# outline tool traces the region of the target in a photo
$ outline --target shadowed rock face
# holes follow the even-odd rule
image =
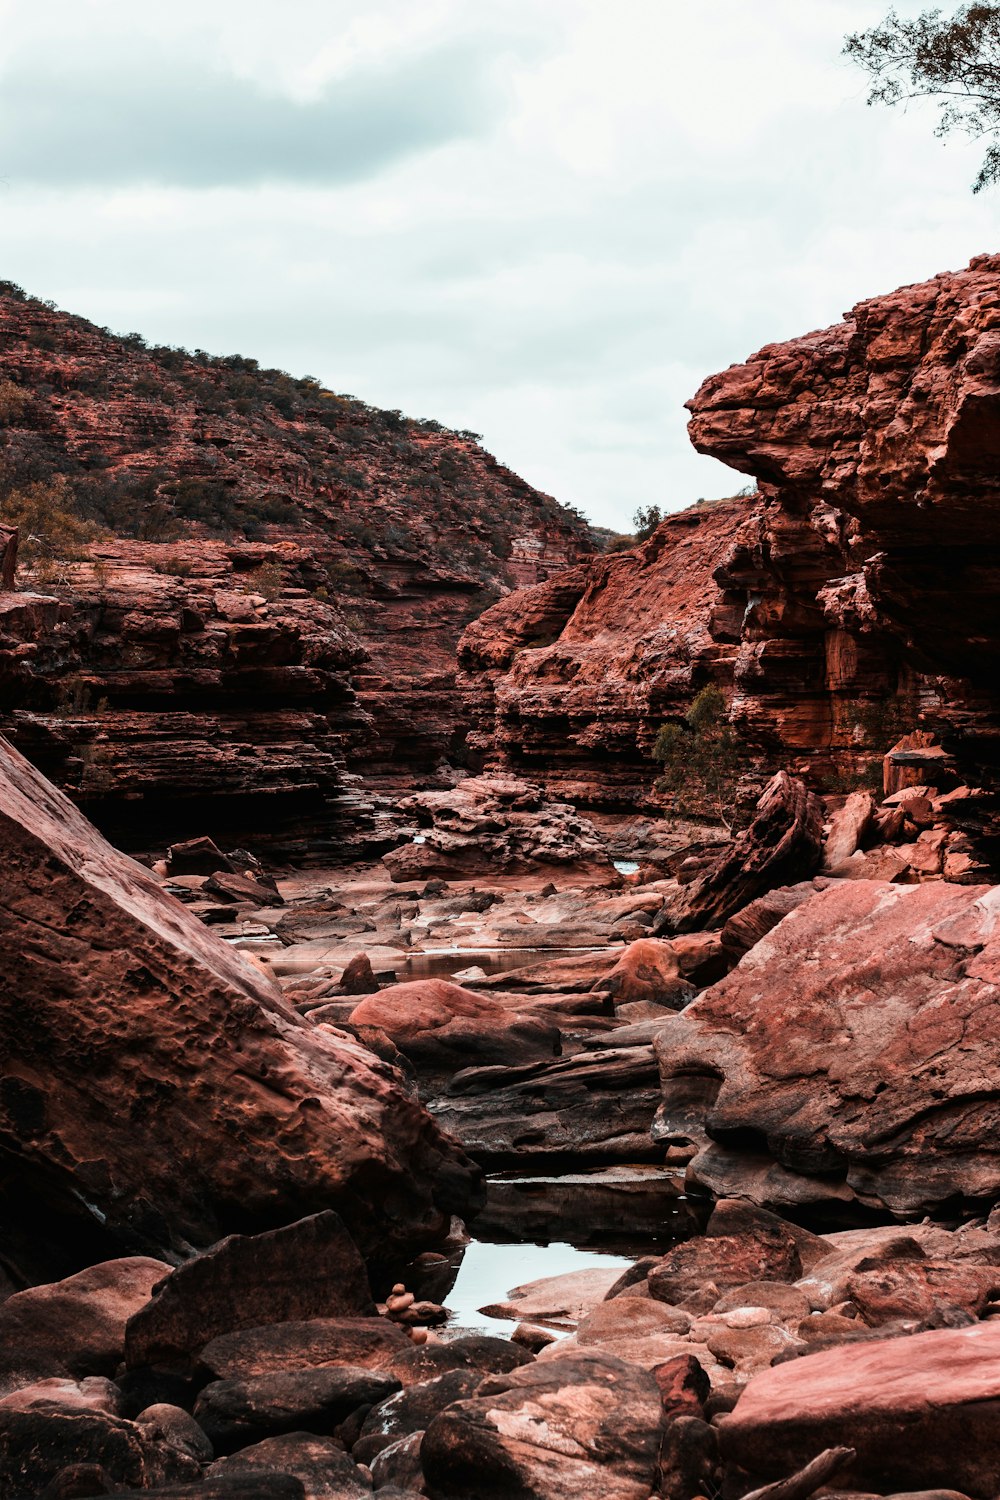
[[[476,1196],[477,1171],[400,1086],[398,1074],[346,1034],[310,1026],[286,1005],[275,985],[159,888],[147,873],[105,842],[74,807],[4,742],[0,740],[0,935],[5,959],[0,998],[0,1145],[4,1166],[4,1236],[13,1261],[28,1255],[24,1277],[38,1280],[33,1256],[50,1252],[84,1264],[108,1246],[178,1256],[227,1232],[272,1228],[326,1207],[336,1207],[367,1257],[432,1236]]]
[[[705,992],[685,1012],[664,1022],[655,1041],[665,1098],[653,1133],[661,1139],[689,1138],[703,1145],[688,1171],[691,1178],[721,1196],[735,1188],[741,1195],[774,1205],[858,1203],[912,1216],[949,1201],[994,1200],[1000,1188],[1000,1130],[997,889],[934,883],[905,887],[876,881],[838,881],[806,899],[754,946],[729,976]]]
[[[760,497],[695,509],[668,521],[634,553],[598,559],[486,612],[467,632],[460,647],[477,715],[477,735],[498,764],[529,772],[585,802],[647,799],[654,768],[639,769],[661,721],[683,711],[704,681],[732,688],[732,721],[768,765],[822,778],[854,773],[866,744],[881,753],[900,730],[922,723],[944,737],[973,785],[1000,765],[1000,710],[996,690],[1000,634],[1000,257],[978,257],[967,269],[860,304],[836,327],[766,349],[706,381],[689,405],[695,447],[758,479]],[[895,702],[895,726],[877,723],[886,698]]]

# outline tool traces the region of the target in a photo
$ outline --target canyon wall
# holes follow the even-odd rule
[[[246,830],[266,805],[269,824],[323,804],[331,816],[357,802],[355,775],[377,788],[428,778],[443,758],[463,755],[464,718],[454,690],[456,641],[465,625],[509,588],[536,583],[593,549],[594,536],[582,518],[524,483],[482,449],[475,435],[405,418],[245,359],[148,346],[138,335],[119,337],[4,284],[0,285],[0,521],[21,526],[19,595],[0,595],[0,726],[106,828],[157,816],[196,822],[208,793]]]
[[[731,693],[731,719],[766,770],[783,764],[827,789],[845,789],[902,731],[922,727],[936,735],[972,783],[991,785],[998,767],[997,655],[1000,650],[1000,257],[981,257],[964,270],[860,304],[836,327],[762,350],[746,363],[709,378],[689,404],[693,445],[758,480],[758,495],[672,516],[646,545],[627,555],[597,559],[525,594],[523,609],[503,600],[470,626],[460,648],[481,751],[491,765],[532,769],[588,805],[640,805],[649,799],[655,769],[645,759],[660,722],[683,711],[701,685],[714,680]]]

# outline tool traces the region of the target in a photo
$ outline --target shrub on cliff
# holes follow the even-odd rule
[[[49,483],[37,482],[8,491],[0,499],[0,521],[19,529],[19,559],[24,566],[37,569],[51,563],[76,560],[84,556],[86,545],[99,534],[99,528],[93,523],[84,519],[76,512],[71,495],[64,484],[54,481]]]
[[[656,504],[638,508],[633,515],[634,536],[637,542],[645,541],[655,532],[665,517],[661,507]]]
[[[655,788],[671,795],[674,810],[683,816],[698,815],[709,809],[729,829],[738,820],[737,793],[742,760],[739,744],[729,723],[727,698],[719,688],[709,684],[698,693],[680,723],[668,722],[659,729],[651,754],[664,766]]]

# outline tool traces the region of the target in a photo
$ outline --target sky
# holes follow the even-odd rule
[[[934,138],[934,108],[868,109],[865,78],[840,55],[844,34],[879,22],[889,4],[874,0],[420,0],[182,0],[143,6],[117,0],[0,0],[0,276],[96,322],[158,342],[249,356],[389,408],[481,433],[486,447],[530,482],[604,525],[627,531],[638,506],[672,509],[739,489],[747,480],[690,448],[683,405],[705,377],[770,343],[836,322],[856,301],[967,263],[973,254],[999,248],[1000,189],[970,194],[980,152],[972,142]],[[902,16],[924,7],[896,0]]]

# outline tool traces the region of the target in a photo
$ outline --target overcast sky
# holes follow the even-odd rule
[[[999,249],[1000,190],[970,195],[979,153],[970,143],[934,139],[932,109],[868,110],[864,78],[839,55],[844,34],[882,19],[888,0],[368,0],[125,0],[0,0],[0,276],[119,331],[138,330],[154,341],[246,354],[375,403],[483,433],[486,446],[530,481],[605,524],[627,529],[638,504],[677,507],[740,487],[746,480],[689,448],[683,404],[705,376],[771,342],[836,321],[853,302]],[[901,15],[923,7],[896,0]]]

